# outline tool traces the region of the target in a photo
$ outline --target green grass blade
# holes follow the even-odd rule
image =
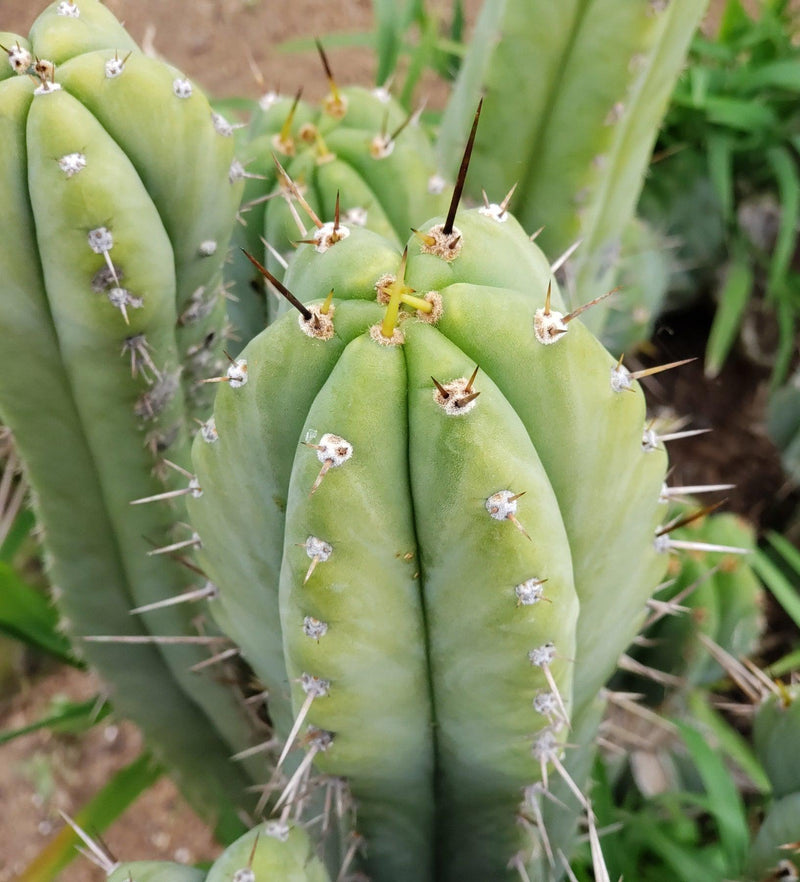
[[[79,733],[87,730],[109,715],[111,708],[104,696],[98,695],[84,702],[76,702],[54,699],[50,710],[45,716],[34,722],[13,730],[0,731],[0,745],[10,742],[16,738],[45,728],[60,732]]]
[[[757,551],[752,560],[752,565],[756,573],[796,625],[800,628],[800,592],[797,587],[800,583],[800,553],[783,537],[776,533],[770,533],[766,538],[786,563],[790,567],[797,573],[797,578],[792,583],[770,557],[763,551]]]
[[[23,508],[17,514],[0,548],[0,560],[10,563],[35,526],[35,518],[31,509]]]
[[[402,37],[399,5],[393,0],[373,0],[373,13],[375,25],[375,49],[377,57],[376,84],[381,85],[390,77],[396,66],[400,51]]]
[[[759,793],[768,794],[772,789],[770,782],[747,741],[720,715],[708,705],[703,692],[694,690],[688,697],[689,707],[695,719],[706,729],[712,733],[721,751],[747,775],[755,786]]]
[[[729,873],[736,873],[742,866],[747,853],[749,833],[744,805],[734,782],[719,753],[709,743],[705,735],[687,724],[677,721],[678,726],[705,788],[707,795],[706,808],[713,815],[719,834],[721,847],[726,858]]]
[[[716,377],[722,368],[738,335],[743,315],[753,288],[753,269],[743,248],[734,247],[733,256],[728,266],[726,277],[719,295],[719,301],[710,332],[705,355],[705,375],[710,378]]]
[[[722,132],[708,134],[708,164],[710,176],[719,200],[723,219],[727,224],[732,219],[734,199],[732,161],[732,140],[729,134]]]
[[[103,833],[141,794],[155,783],[164,771],[149,753],[143,753],[138,758],[118,772],[106,786],[75,815],[74,820],[81,828],[91,833]],[[18,878],[18,882],[51,882],[78,854],[76,848],[81,842],[71,828],[65,826],[50,841]]]
[[[0,562],[0,631],[49,653],[69,664],[78,666],[80,663],[76,660],[66,637],[57,630],[58,614],[48,600],[41,592],[26,584],[7,563]]]

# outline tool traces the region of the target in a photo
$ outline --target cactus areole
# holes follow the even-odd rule
[[[503,204],[455,213],[456,198],[448,216],[417,228],[404,251],[368,230],[353,228],[332,242],[301,245],[282,283],[302,303],[249,343],[220,385],[215,407],[215,435],[195,438],[192,463],[204,495],[187,500],[204,567],[220,589],[216,611],[269,692],[269,711],[285,756],[299,756],[273,809],[280,816],[301,809],[310,789],[346,786],[354,805],[353,830],[363,838],[363,869],[372,880],[550,879],[556,848],[571,848],[560,832],[590,806],[581,792],[600,690],[640,623],[646,600],[666,567],[665,542],[653,542],[666,505],[659,499],[667,463],[663,444],[643,444],[646,405],[635,378],[571,315],[565,315],[546,260]]]

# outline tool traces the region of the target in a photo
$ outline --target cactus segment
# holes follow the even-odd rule
[[[138,51],[138,47],[126,30],[105,5],[97,0],[77,0],[73,3],[53,2],[42,12],[32,24],[29,38],[37,57],[50,60],[58,66],[77,55],[100,49],[112,49],[124,55],[131,51]]]
[[[774,798],[779,799],[792,793],[800,793],[800,762],[795,751],[786,749],[787,745],[796,744],[800,727],[800,689],[794,687],[783,687],[782,694],[769,696],[759,708],[754,719],[753,739],[756,754],[772,784]]]
[[[377,345],[363,334],[348,344],[309,410],[293,465],[288,499],[280,587],[281,622],[286,660],[296,709],[310,693],[304,677],[323,678],[329,685],[313,703],[307,717],[310,726],[335,733],[331,746],[316,761],[321,771],[349,778],[358,809],[359,830],[369,841],[369,859],[388,878],[426,878],[432,862],[430,833],[434,804],[432,782],[433,753],[424,618],[420,593],[412,503],[406,491],[408,436],[405,408],[396,406],[407,399],[404,354],[396,347]],[[333,434],[333,456],[340,445],[352,455],[328,470],[311,495],[328,458],[327,447],[316,451],[305,445],[320,445]],[[308,539],[311,535],[330,543],[330,554],[310,573]],[[308,616],[328,625],[324,638],[310,640],[302,624]],[[375,616],[363,616],[364,608],[375,610]]]
[[[150,860],[152,861],[131,861],[118,864],[108,877],[108,882],[204,882],[207,873],[201,869],[174,862]]]
[[[508,858],[523,846],[525,837],[515,818],[522,791],[539,773],[530,753],[558,733],[550,750],[557,750],[566,733],[566,721],[550,685],[555,684],[563,706],[569,708],[578,602],[573,588],[569,545],[550,483],[527,434],[510,404],[484,373],[474,410],[452,417],[435,401],[429,378],[434,371],[447,378],[468,375],[471,362],[436,329],[418,322],[403,325],[409,378],[410,470],[427,620],[431,674],[437,732],[439,865],[444,878],[497,878]],[[546,579],[546,603],[524,590]],[[464,838],[475,844],[475,851],[463,849]]]
[[[187,501],[204,546],[201,553],[237,641],[276,701],[275,732],[289,750],[295,737],[307,752],[278,805],[289,812],[309,766],[346,780],[356,804],[356,830],[366,842],[365,868],[374,879],[488,879],[533,867],[551,844],[536,829],[539,790],[550,785],[567,807],[556,806],[551,847],[569,849],[569,828],[589,803],[582,793],[602,704],[597,695],[644,616],[646,601],[668,562],[654,547],[655,531],[667,507],[660,497],[667,462],[663,448],[644,449],[644,399],[632,374],[621,392],[611,383],[620,367],[573,315],[565,316],[546,261],[513,219],[487,209],[459,212],[451,235],[435,218],[412,236],[404,256],[368,230],[355,230],[326,249],[301,244],[283,282],[312,315],[284,315],[245,348],[249,381],[242,389],[221,388],[215,412],[218,441],[194,440],[194,468],[205,494]],[[550,346],[538,341],[534,328],[543,311],[564,326]],[[438,256],[425,240],[460,235],[458,256]],[[274,609],[277,592],[280,606],[280,646]]]
[[[292,722],[288,683],[282,645],[278,600],[278,583],[283,553],[283,533],[291,468],[308,410],[347,343],[380,317],[382,311],[375,303],[333,302],[336,334],[328,341],[315,340],[304,334],[295,315],[287,316],[253,341],[243,354],[247,360],[250,378],[247,389],[237,390],[222,386],[216,399],[215,412],[218,440],[211,444],[199,438],[193,450],[194,466],[203,476],[203,497],[187,499],[191,521],[205,541],[197,556],[217,584],[225,586],[213,608],[226,633],[235,635],[243,654],[269,692],[270,713],[276,728],[286,736]],[[263,444],[251,444],[253,438],[263,438]],[[257,395],[250,394],[252,388],[265,390]],[[260,475],[259,482],[252,481],[254,471]],[[264,586],[254,593],[253,586]]]
[[[205,882],[254,882],[258,880],[280,880],[284,882],[330,882],[330,878],[321,862],[314,852],[312,842],[308,835],[300,826],[279,821],[268,821],[250,830],[225,850],[208,871]]]
[[[96,635],[149,641],[151,635],[197,635],[196,608],[165,606],[133,619],[128,611],[183,593],[193,578],[168,559],[147,553],[191,538],[191,532],[181,525],[182,493],[199,492],[179,470],[188,463],[189,434],[194,410],[186,401],[192,384],[180,343],[175,248],[161,214],[124,145],[128,128],[139,143],[160,98],[138,79],[149,101],[135,103],[139,122],[124,101],[103,120],[88,105],[113,105],[129,74],[156,66],[120,38],[123,56],[108,48],[66,61],[67,49],[76,26],[95,49],[109,20],[107,10],[91,0],[62,15],[54,4],[32,29],[31,52],[43,59],[42,46],[65,62],[55,72],[0,81],[1,122],[3,138],[0,179],[8,210],[2,223],[1,271],[3,347],[0,370],[0,413],[15,436],[34,489],[54,577],[62,592],[67,628],[79,638]],[[155,752],[176,770],[181,786],[200,811],[213,818],[219,811],[234,828],[250,776],[228,763],[227,755],[250,742],[252,723],[232,692],[208,675],[193,675],[188,668],[209,658],[201,647],[182,645],[138,648],[82,643],[78,645],[109,682],[118,710],[140,723]],[[131,508],[131,501],[167,493],[172,502]],[[222,254],[205,262],[209,278],[219,274]],[[207,102],[197,113],[215,138]],[[212,208],[213,223],[221,227],[223,208]],[[209,204],[212,185],[204,181],[200,188]],[[89,100],[90,82],[101,94]],[[169,76],[168,102],[176,101]],[[198,757],[203,757],[203,775],[197,775]],[[230,189],[226,175],[216,187]],[[187,191],[190,174],[178,188]],[[119,25],[107,40],[117,40]]]
[[[472,180],[491,193],[505,193],[518,180],[514,209],[526,229],[544,227],[540,244],[547,253],[560,254],[579,238],[583,243],[572,264],[573,302],[586,302],[614,285],[613,272],[624,229],[632,217],[658,127],[692,35],[707,5],[706,0],[672,0],[668,5],[655,0],[534,3],[508,0],[484,5],[470,50],[443,120],[438,151],[442,168],[452,170],[479,94],[486,95],[484,123],[476,141]],[[603,326],[606,310],[600,309],[587,316],[586,323],[596,334]],[[519,71],[529,69],[532,57],[536,59],[535,75],[520,78]]]

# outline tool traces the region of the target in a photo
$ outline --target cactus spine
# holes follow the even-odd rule
[[[118,709],[139,723],[200,810],[238,825],[235,814],[249,777],[227,762],[227,754],[249,742],[250,724],[230,690],[188,668],[209,658],[208,650],[190,643],[203,641],[186,606],[161,608],[133,617],[130,611],[199,586],[196,574],[169,561],[170,547],[189,556],[196,541],[182,522],[184,495],[197,491],[185,477],[194,418],[206,417],[209,389],[200,382],[220,354],[224,304],[219,292],[222,265],[240,187],[228,181],[233,142],[215,127],[207,101],[178,71],[143,55],[113,16],[96,0],[53,4],[34,22],[29,41],[6,34],[4,41],[13,75],[0,81],[0,120],[4,147],[0,161],[0,182],[6,206],[0,225],[1,326],[4,343],[0,367],[0,410],[25,461],[69,630],[112,688]],[[153,634],[178,638],[178,644],[133,649],[119,644],[84,642],[82,638],[109,635],[148,642]],[[131,506],[132,500],[168,494],[172,507]]]

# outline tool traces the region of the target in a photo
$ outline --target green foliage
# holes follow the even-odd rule
[[[678,251],[679,259],[701,274],[714,269],[715,261],[708,259],[723,243],[726,272],[717,293],[718,307],[706,356],[706,374],[716,377],[736,339],[747,305],[759,290],[774,318],[779,339],[773,357],[773,388],[785,381],[795,347],[800,277],[791,264],[800,216],[799,128],[800,56],[795,15],[788,2],[763,2],[754,18],[747,14],[738,0],[728,0],[717,35],[712,38],[696,37],[690,53],[688,68],[676,87],[657,148],[666,158],[652,166],[642,205],[646,215],[658,227],[671,229],[672,201],[682,199],[681,189],[712,186],[717,204],[677,231],[686,244]],[[698,239],[709,244],[702,260],[697,260]],[[648,191],[662,191],[660,207],[648,195]],[[698,225],[708,226],[712,215],[715,223],[711,236]],[[725,228],[722,244],[717,240],[717,223]],[[703,285],[709,277],[700,275],[696,281]]]

